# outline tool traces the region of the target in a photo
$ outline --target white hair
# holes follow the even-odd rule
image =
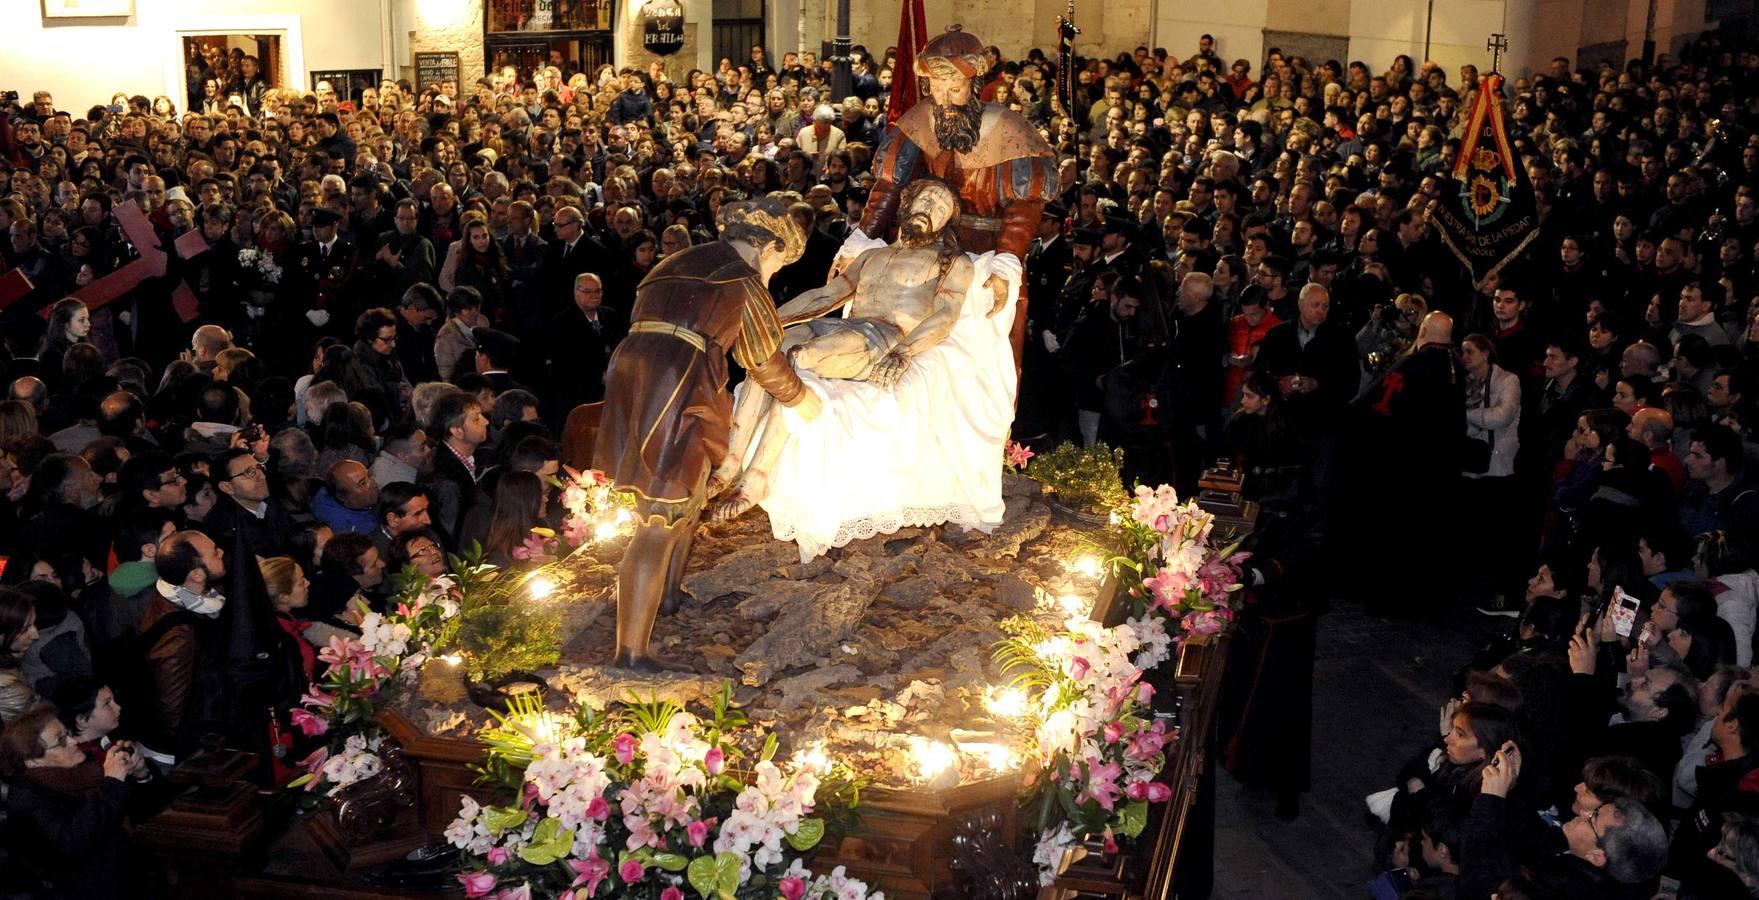
[[[813,122],[818,122],[823,121],[827,122],[835,120],[836,115],[832,107],[827,104],[820,104],[814,110],[812,116]]]

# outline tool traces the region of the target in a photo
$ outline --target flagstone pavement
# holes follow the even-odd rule
[[[1395,770],[1435,734],[1439,704],[1450,688],[1452,676],[1484,640],[1510,623],[1511,619],[1485,617],[1469,609],[1450,609],[1430,619],[1390,620],[1367,615],[1359,604],[1338,600],[1320,621],[1316,654],[1313,744],[1313,792],[1303,796],[1299,817],[1286,823],[1275,818],[1273,795],[1244,787],[1223,769],[1218,773],[1214,897],[1289,900],[1363,900],[1376,833],[1364,819],[1363,796],[1389,786]]]

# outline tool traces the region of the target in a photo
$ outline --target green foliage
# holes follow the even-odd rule
[[[1125,455],[1122,449],[1113,449],[1101,442],[1091,449],[1084,449],[1071,442],[1067,442],[1046,453],[1035,456],[1028,464],[1027,472],[1033,478],[1056,493],[1060,503],[1079,511],[1102,515],[1125,503],[1127,499],[1120,477]]]
[[[642,701],[631,691],[626,702],[627,706],[622,715],[631,730],[638,734],[664,732],[673,717],[683,711],[683,706],[674,700],[659,700],[656,695],[651,693],[648,701]]]
[[[499,596],[480,598],[466,604],[460,616],[457,637],[459,650],[465,661],[467,676],[474,681],[493,680],[518,671],[531,671],[556,664],[560,656],[562,614],[560,609],[504,592],[497,592]]]
[[[739,856],[730,852],[724,852],[714,856],[701,856],[689,862],[686,872],[687,881],[703,898],[716,897],[726,900],[733,898],[738,887],[741,867]]]

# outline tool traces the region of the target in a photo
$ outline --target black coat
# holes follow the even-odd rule
[[[434,448],[432,470],[420,483],[428,490],[432,502],[431,515],[434,526],[446,537],[449,551],[458,552],[465,548],[458,546],[458,536],[465,517],[472,507],[489,501],[475,479],[449,447],[439,446]]]
[[[99,776],[91,762],[72,769],[31,769],[11,781],[6,824],[7,842],[14,864],[36,873],[55,887],[54,896],[68,898],[112,898],[120,896],[128,837],[123,823],[130,791],[127,783]]]
[[[564,242],[559,239],[550,241],[544,249],[543,261],[539,269],[537,284],[538,309],[546,316],[572,303],[574,281],[578,275],[590,272],[604,277],[615,266],[612,254],[602,243],[588,235],[582,235],[570,253]]]
[[[1310,437],[1329,432],[1338,427],[1347,406],[1356,393],[1360,376],[1355,342],[1350,332],[1328,320],[1321,324],[1304,347],[1299,343],[1299,319],[1278,324],[1268,332],[1260,345],[1255,366],[1281,380],[1297,374],[1316,381],[1319,387],[1310,393],[1288,395],[1288,406],[1292,420],[1305,436]]]
[[[604,377],[611,353],[628,332],[628,317],[623,311],[603,305],[598,311],[599,326],[595,328],[578,306],[571,303],[547,321],[545,359],[549,390],[557,407],[549,413],[558,422],[577,405],[602,400],[605,392]]]
[[[235,500],[222,492],[215,505],[198,527],[221,547],[230,547],[233,534],[242,529],[252,553],[265,558],[287,555],[290,539],[295,530],[295,524],[283,506],[274,499],[267,500],[268,510],[261,519],[247,511]]]

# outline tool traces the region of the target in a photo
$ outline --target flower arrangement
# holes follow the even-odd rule
[[[1112,449],[1102,442],[1087,450],[1067,441],[1047,453],[1034,455],[1026,473],[1055,493],[1060,503],[1074,510],[1102,514],[1121,505],[1126,499],[1119,475],[1124,461],[1122,449]]]
[[[882,897],[839,869],[817,878],[805,869],[802,856],[823,841],[827,820],[813,815],[820,807],[853,806],[859,797],[856,782],[808,762],[781,767],[773,760],[778,741],[772,733],[750,766],[730,734],[750,724],[731,705],[731,687],[723,686],[708,717],[700,718],[672,702],[633,703],[619,712],[601,713],[581,705],[565,716],[549,713],[532,694],[520,695],[481,737],[489,747],[478,781],[495,787],[505,805],[482,805],[467,796],[444,837],[463,852],[464,870],[458,877],[469,897],[569,900],[616,896],[677,900],[692,896],[722,900],[747,897],[858,900]]]
[[[554,530],[544,527],[534,527],[522,543],[511,550],[511,555],[514,560],[521,561],[545,562],[554,560],[559,546]]]
[[[999,644],[995,657],[1003,672],[1013,675],[1015,702],[991,712],[1018,720],[1026,745],[1028,801],[1037,838],[1032,857],[1046,886],[1055,879],[1066,850],[1090,837],[1100,837],[1108,850],[1116,849],[1116,837],[1134,838],[1146,827],[1149,805],[1170,799],[1171,788],[1157,780],[1177,734],[1151,714],[1154,687],[1143,676],[1174,658],[1179,645],[1192,635],[1220,633],[1232,622],[1231,592],[1238,590],[1242,553],[1210,546],[1214,518],[1191,502],[1181,504],[1171,487],[1138,487],[1129,505],[1120,504],[1113,517],[1123,547],[1109,567],[1131,614],[1122,624],[1108,628],[1084,615],[1071,615],[1057,624],[1022,616],[1003,623],[1011,637]],[[1020,697],[1036,691],[1036,702]]]
[[[1235,617],[1230,596],[1240,588],[1241,566],[1248,554],[1237,552],[1238,542],[1219,549],[1211,547],[1214,517],[1191,501],[1180,503],[1170,485],[1152,489],[1138,485],[1128,510],[1118,517],[1124,544],[1123,553],[1111,561],[1111,572],[1136,616],[1158,613],[1176,627],[1172,639],[1175,646],[1192,635],[1221,633]]]
[[[271,253],[255,247],[245,247],[239,251],[238,262],[242,270],[268,286],[279,285],[284,271],[275,261]]]
[[[601,470],[578,471],[570,467],[566,469],[568,479],[562,483],[562,501],[565,511],[562,536],[572,546],[577,547],[614,537],[633,520],[633,498],[630,493],[613,491],[611,483]]]
[[[456,578],[427,578],[408,570],[400,577],[399,590],[384,613],[371,612],[363,604],[359,638],[335,636],[317,654],[326,667],[322,678],[308,690],[290,716],[293,725],[308,738],[326,736],[327,742],[297,764],[306,772],[288,785],[329,798],[348,785],[378,773],[383,768],[377,755],[382,735],[374,720],[379,705],[394,688],[413,684],[421,665],[456,636],[465,592]],[[465,577],[475,579],[483,573],[471,570]]]

